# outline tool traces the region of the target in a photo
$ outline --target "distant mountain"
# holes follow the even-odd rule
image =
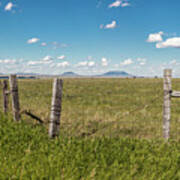
[[[73,72],[65,72],[60,76],[69,77],[75,77],[80,76],[80,75]]]
[[[77,74],[73,72],[65,72],[60,76],[67,77],[133,77],[133,76],[123,71],[110,71],[108,72],[107,72],[103,74],[98,75],[88,76],[87,75],[85,76]]]
[[[99,76],[106,77],[133,77],[133,75],[126,73],[128,72],[120,71],[111,71],[107,72]]]
[[[97,75],[80,75],[76,73],[69,71],[71,72],[65,72],[62,74],[58,76],[67,77],[133,77],[133,75],[126,73],[128,72],[122,71],[110,71],[103,74]],[[54,77],[58,75],[48,75],[44,74],[30,73],[15,73],[17,74],[19,78],[24,78],[22,77],[26,78],[28,77],[32,78],[36,77],[36,78],[40,77],[38,78],[45,77],[51,77],[49,78]],[[2,76],[4,75],[1,75],[1,72],[0,75]]]

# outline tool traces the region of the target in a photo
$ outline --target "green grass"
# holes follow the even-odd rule
[[[52,80],[23,80],[19,81],[19,90],[21,109],[29,109],[35,114],[41,117],[47,123],[43,126],[38,124],[33,120],[26,116],[22,116],[22,121],[18,123],[13,122],[11,113],[5,116],[0,113],[0,179],[104,179],[131,179],[135,180],[148,179],[180,179],[179,167],[180,165],[180,130],[178,126],[180,120],[179,117],[180,112],[178,99],[172,99],[171,140],[168,144],[162,141],[162,126],[163,84],[162,79],[64,79],[62,111],[60,137],[54,140],[49,140],[47,133],[50,112],[52,85]],[[180,89],[180,79],[173,79],[173,88],[176,90]],[[2,108],[2,103],[0,103],[0,108]]]
[[[97,138],[93,139],[87,138],[72,138],[60,137],[54,140],[49,140],[46,131],[42,126],[36,125],[31,125],[24,122],[18,123],[14,123],[1,115],[0,138],[0,179],[74,179],[114,179],[139,180],[150,179],[154,180],[161,179],[167,180],[168,179],[180,179],[180,174],[179,170],[180,166],[180,146],[179,142],[162,143],[163,141],[140,140],[128,138]]]

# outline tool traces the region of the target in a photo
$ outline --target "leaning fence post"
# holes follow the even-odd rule
[[[4,113],[7,113],[8,111],[8,84],[7,80],[4,80],[3,83],[3,109]]]
[[[168,140],[170,135],[170,124],[171,108],[170,110],[171,102],[171,95],[172,87],[171,82],[172,70],[170,69],[165,69],[164,72],[164,98],[163,115],[163,135],[166,140]]]
[[[52,138],[53,138],[59,135],[60,121],[61,111],[61,107],[62,95],[63,81],[61,79],[55,78],[53,84],[53,93],[52,97],[51,112],[50,118],[49,131],[49,137]]]
[[[10,75],[10,88],[12,96],[12,107],[13,111],[14,121],[19,121],[20,119],[20,110],[19,99],[18,90],[18,86],[17,82],[16,75]]]

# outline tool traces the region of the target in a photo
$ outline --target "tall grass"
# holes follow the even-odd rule
[[[100,138],[85,138],[75,137],[67,138],[62,136],[53,140],[49,140],[46,131],[42,126],[29,124],[27,122],[15,123],[0,113],[0,179],[70,179],[74,180],[85,179],[95,179],[99,180],[104,179],[115,180],[124,179],[128,180],[161,179],[179,179],[180,175],[179,171],[180,165],[180,154],[179,150],[180,146],[180,142],[173,142],[165,143],[162,141],[133,139],[131,138],[108,138],[104,137]]]
[[[180,112],[178,99],[172,99],[171,138],[169,144],[162,141],[162,114],[163,96],[162,79],[64,79],[61,125],[60,136],[54,140],[49,140],[47,133],[48,124],[50,113],[52,86],[52,80],[23,80],[19,81],[19,90],[21,109],[29,109],[44,120],[45,125],[43,126],[26,116],[22,116],[22,121],[18,123],[13,122],[11,113],[4,115],[0,112],[0,179],[99,179],[131,179],[135,180],[148,179],[180,179],[179,168],[180,164],[179,139],[180,135],[179,122],[179,116]],[[180,79],[173,79],[173,89],[180,90]],[[1,102],[0,108],[3,107]],[[3,96],[0,96],[1,101]],[[155,101],[152,100],[157,97]]]

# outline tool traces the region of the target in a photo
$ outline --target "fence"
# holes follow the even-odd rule
[[[8,90],[8,84],[7,80],[3,80],[3,109],[4,113],[8,113],[8,109],[9,95],[13,96],[12,97],[12,105],[13,115],[14,121],[18,122],[21,118],[21,114],[25,114],[35,119],[40,123],[44,123],[41,119],[32,113],[30,111],[26,110],[21,111],[20,108],[19,97],[18,88],[18,84],[17,80],[16,75],[11,75],[9,79],[10,86],[10,90]],[[53,138],[59,135],[60,123],[61,114],[62,94],[63,82],[61,79],[55,78],[53,84],[53,88],[52,93],[53,91],[51,106],[51,110],[49,124],[49,138]],[[172,91],[172,83],[171,85],[172,71],[169,69],[165,69],[164,72],[164,95],[163,116],[163,136],[165,140],[168,140],[170,136],[170,128],[171,102],[171,98],[178,97],[180,97],[180,92],[176,91]],[[141,106],[143,107],[138,107],[131,111],[126,114],[122,115],[120,118],[124,119],[123,118],[136,113],[147,108],[151,105],[156,101],[160,99],[159,94],[158,96],[153,98],[151,102]],[[112,125],[117,124],[117,121],[112,121],[112,122],[100,129],[98,129],[87,135],[91,136],[95,135],[98,132]]]
[[[8,96],[11,95],[12,97],[12,103],[13,117],[16,122],[20,121],[20,117],[23,113],[37,120],[38,122],[43,123],[43,121],[38,117],[30,112],[29,112],[26,110],[20,111],[19,95],[18,90],[18,84],[16,75],[10,75],[9,81],[10,85],[10,91],[8,91],[8,81],[6,80],[3,81],[3,109],[4,113],[7,113],[8,111],[8,104],[9,100]],[[56,78],[54,79],[53,88],[53,92],[51,110],[51,114],[49,124],[49,137],[52,138],[53,138],[59,135],[60,118],[61,114],[61,107],[62,93],[63,81],[60,79]]]

